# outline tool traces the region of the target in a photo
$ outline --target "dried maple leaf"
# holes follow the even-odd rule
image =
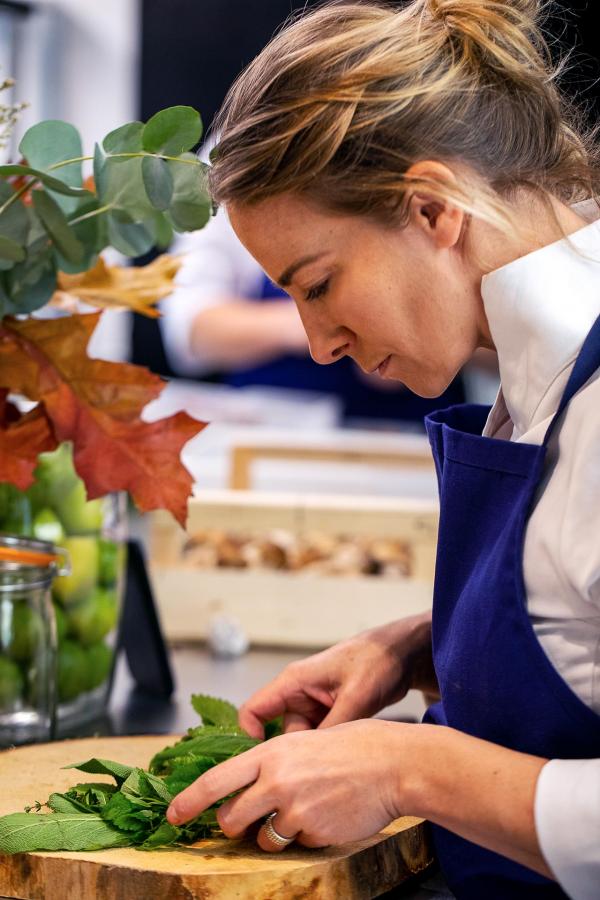
[[[11,414],[9,423],[5,426],[0,424],[0,482],[9,482],[24,491],[34,483],[34,471],[38,463],[38,455],[43,452],[54,450],[58,444],[50,422],[42,405],[38,404],[33,410],[16,418]]]
[[[52,299],[52,303],[64,309],[74,310],[78,300],[95,307],[125,307],[149,317],[157,317],[161,314],[153,305],[174,291],[173,279],[180,266],[180,258],[164,254],[145,266],[135,267],[108,266],[100,256],[94,268],[83,273],[72,275],[59,272],[57,289]]]
[[[181,412],[151,424],[141,420],[143,407],[161,392],[165,381],[142,367],[88,358],[86,347],[100,315],[96,313],[49,319],[27,319],[5,318],[0,325],[0,385],[42,403],[58,441],[73,441],[75,468],[85,482],[89,499],[117,490],[128,490],[141,511],[167,507],[183,526],[187,513],[187,500],[191,493],[192,477],[180,461],[181,448],[206,425]]]

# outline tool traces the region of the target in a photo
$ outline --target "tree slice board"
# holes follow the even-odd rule
[[[0,897],[34,900],[97,900],[270,900],[371,900],[427,868],[433,859],[426,822],[417,818],[404,816],[368,840],[317,850],[291,846],[280,854],[264,854],[252,840],[229,840],[224,837],[201,841],[187,848],[144,851],[128,848],[86,852],[41,852],[0,856]],[[179,738],[175,734],[131,737],[99,737],[20,747],[0,752],[0,815],[20,811],[37,800],[44,802],[53,791],[63,791],[78,781],[112,781],[108,776],[87,775],[60,767],[96,756],[145,767],[155,752]]]

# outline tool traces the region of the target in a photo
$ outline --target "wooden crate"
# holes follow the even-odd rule
[[[152,513],[150,525],[150,570],[164,631],[170,641],[204,640],[212,617],[223,613],[238,620],[253,644],[287,647],[324,647],[366,628],[430,608],[431,603],[438,519],[437,503],[427,500],[369,497],[314,496],[303,494],[274,494],[235,490],[202,492],[191,501],[187,532],[183,532],[165,512]],[[334,535],[379,537],[406,541],[412,550],[411,577],[348,576],[254,569],[195,569],[185,562],[181,551],[189,536],[210,528],[261,536],[279,527],[299,536],[314,531]]]

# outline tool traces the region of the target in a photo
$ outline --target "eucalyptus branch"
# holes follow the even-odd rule
[[[24,194],[28,191],[30,187],[38,181],[38,179],[34,177],[30,181],[25,183],[19,190],[14,192],[0,207],[0,216],[14,203]]]
[[[166,155],[150,153],[145,151],[138,151],[136,152],[130,152],[112,153],[106,154],[106,159],[125,158],[142,158],[146,157],[163,159],[167,161],[172,161],[190,165],[201,166],[201,161],[197,159],[192,160]],[[81,156],[57,162],[48,167],[48,172],[58,169],[70,164],[81,162],[92,161],[93,156]]]
[[[105,205],[94,210],[92,210],[73,219],[69,220],[69,225],[74,225],[86,220],[102,214],[115,207],[115,203],[110,203]]]

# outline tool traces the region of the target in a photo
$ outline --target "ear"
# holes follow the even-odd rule
[[[426,186],[415,185],[414,191],[410,189],[409,207],[409,221],[433,240],[437,249],[449,249],[459,242],[467,217],[464,211],[442,197],[436,196],[435,189],[428,193]],[[455,174],[448,166],[433,160],[424,160],[413,164],[406,172],[407,178],[428,182],[435,181],[448,185],[458,183]]]

